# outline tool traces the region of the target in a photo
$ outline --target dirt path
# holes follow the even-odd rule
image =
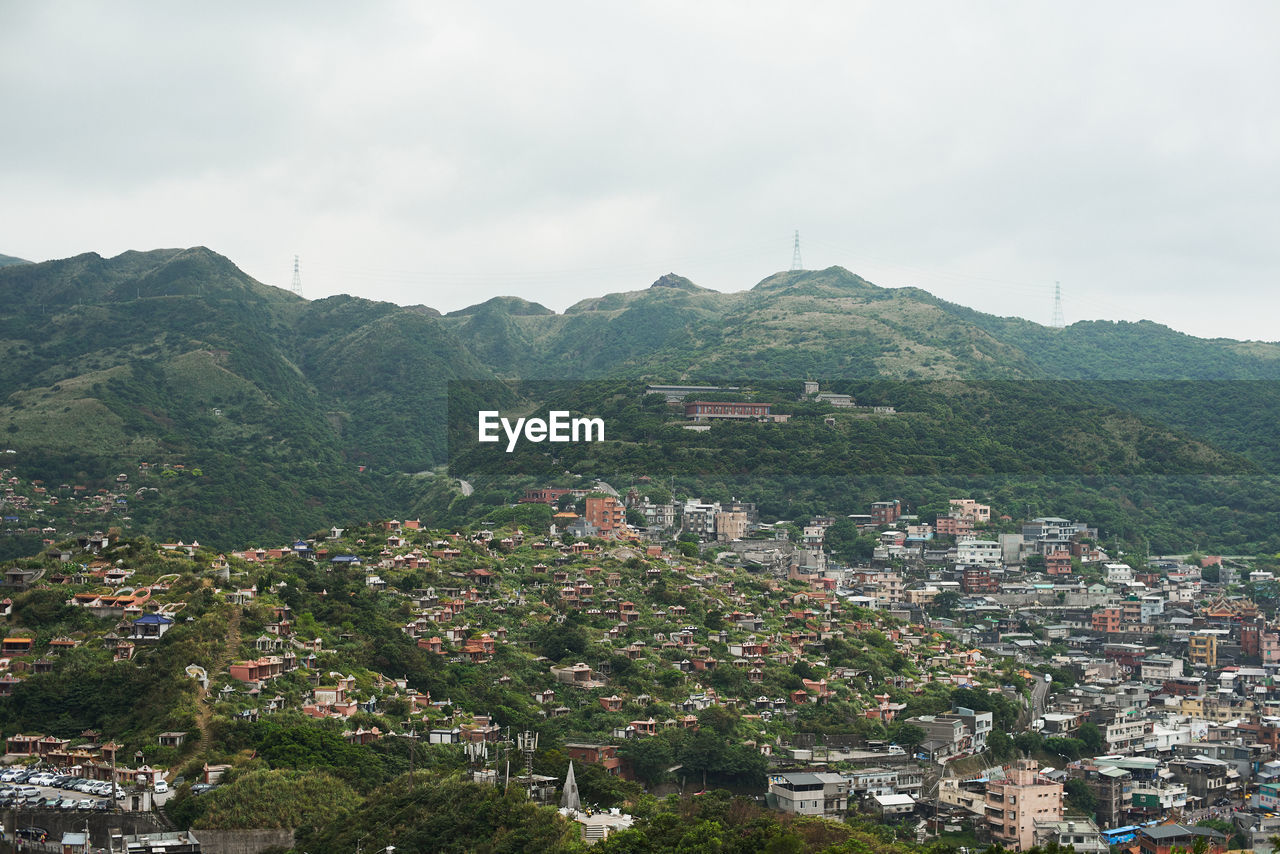
[[[223,653],[207,672],[210,681],[229,666],[233,658],[238,655],[241,641],[240,626],[242,607],[235,604],[228,620],[227,635]],[[212,715],[212,701],[209,697],[207,689],[201,688],[198,695],[197,724],[200,731],[200,739],[198,747],[198,755],[206,755],[211,743],[210,723]]]

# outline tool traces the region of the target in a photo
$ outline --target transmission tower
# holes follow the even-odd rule
[[[794,236],[794,241],[793,256],[790,271],[798,271],[803,270],[803,265],[801,257],[800,242],[799,232],[796,230]]]
[[[303,296],[299,265],[299,257],[295,254],[292,279],[290,291],[300,297]]]
[[[519,750],[524,754],[525,762],[528,797],[532,800],[534,796],[533,757],[537,750],[539,734],[527,730],[517,736]]]
[[[1065,327],[1065,322],[1062,308],[1060,283],[1055,282],[1055,286],[1053,312],[1051,324],[1052,328],[1061,329]]]

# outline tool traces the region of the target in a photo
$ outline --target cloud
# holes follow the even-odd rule
[[[310,297],[343,291],[448,310],[509,292],[559,308],[603,291],[638,288],[673,269],[709,287],[738,290],[789,264],[791,229],[800,228],[808,266],[841,264],[885,286],[916,285],[982,310],[1049,320],[1053,281],[1063,281],[1066,317],[1152,318],[1197,334],[1276,338],[1265,318],[1280,307],[1268,286],[1277,261],[1279,103],[1280,58],[1270,44],[1280,13],[1268,4],[1093,3],[1053,6],[1004,3],[659,3],[618,7],[580,2],[461,4],[297,2],[204,5],[121,3],[9,4],[0,23],[0,78],[8,130],[0,140],[1,252],[39,258],[177,245],[208,244],[268,283],[286,285],[297,252]]]

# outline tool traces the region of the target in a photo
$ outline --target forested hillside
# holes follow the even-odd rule
[[[499,298],[450,314],[344,296],[308,301],[252,280],[227,259],[199,246],[0,267],[0,424],[17,503],[9,502],[0,554],[17,553],[43,527],[79,532],[111,524],[155,535],[214,543],[285,539],[340,520],[380,515],[456,497],[445,479],[559,475],[693,477],[712,485],[727,478],[974,477],[1263,476],[1280,464],[1275,424],[1280,423],[1280,346],[1197,339],[1154,324],[1079,323],[1062,331],[975,312],[913,289],[883,289],[841,268],[779,273],[737,294],[711,291],[673,273],[642,290],[584,299],[560,315],[523,298]],[[474,413],[482,407],[533,413],[554,404],[607,419],[610,441],[598,446],[525,447],[511,456],[474,443]],[[792,418],[787,424],[717,424],[704,434],[683,430],[679,412],[644,398],[644,382],[729,382]],[[897,411],[893,417],[875,417],[800,400],[801,379]],[[1209,508],[1185,506],[1186,517]]]

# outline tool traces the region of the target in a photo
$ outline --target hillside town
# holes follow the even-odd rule
[[[202,833],[175,821],[164,803],[199,799],[246,759],[220,743],[226,726],[285,720],[325,728],[354,749],[407,743],[411,763],[449,755],[478,783],[523,788],[535,802],[560,805],[590,842],[630,826],[624,800],[611,810],[583,808],[577,780],[616,778],[663,794],[726,785],[781,813],[841,820],[864,814],[914,837],[1023,850],[1053,842],[1081,851],[1268,848],[1280,828],[1280,631],[1257,591],[1273,592],[1275,576],[1245,560],[1196,555],[1170,557],[1109,553],[1090,522],[1049,516],[1017,519],[969,496],[950,498],[944,512],[914,513],[909,497],[885,498],[853,516],[763,521],[752,502],[674,497],[642,477],[623,494],[603,481],[580,487],[535,486],[459,530],[435,530],[408,518],[327,530],[276,547],[214,552],[197,543],[129,541],[117,528],[64,541],[51,531],[40,554],[5,567],[0,707],[27,698],[41,682],[91,667],[149,666],[171,642],[208,628],[219,636],[181,664],[191,700],[128,729],[6,728],[0,808],[59,818],[93,811],[149,814],[138,834]],[[535,758],[551,748],[568,760],[567,776],[535,771]]]

